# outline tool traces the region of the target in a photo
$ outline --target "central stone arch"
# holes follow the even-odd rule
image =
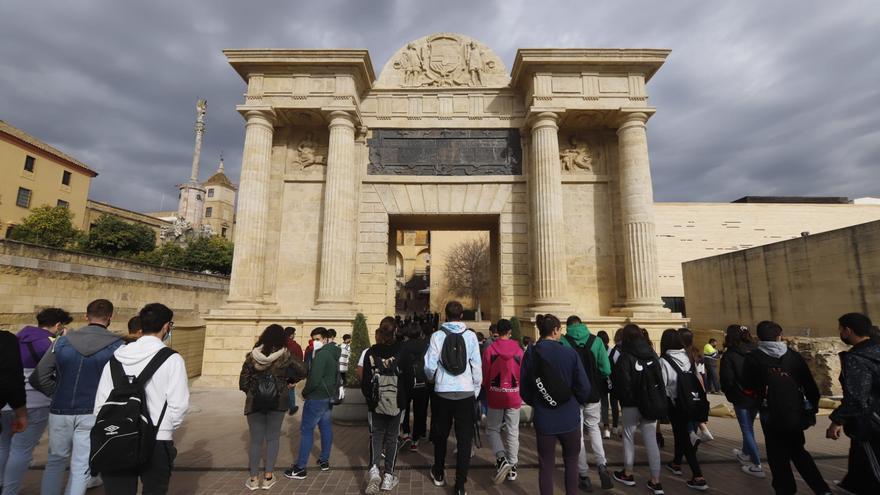
[[[234,262],[227,305],[209,315],[202,382],[233,384],[243,355],[266,324],[278,322],[298,327],[302,336],[317,325],[348,329],[357,313],[364,313],[371,328],[395,307],[389,303],[397,267],[392,232],[402,226],[439,229],[480,228],[490,232],[493,257],[494,303],[503,317],[517,316],[527,323],[538,313],[577,314],[594,328],[611,330],[629,320],[654,330],[683,322],[663,307],[659,294],[646,123],[655,110],[647,104],[646,84],[663,63],[669,51],[636,49],[519,49],[510,73],[493,50],[469,36],[440,32],[406,43],[390,58],[377,79],[366,50],[226,50],[225,56],[247,84],[244,103],[236,107],[245,119],[245,138],[237,216]]]

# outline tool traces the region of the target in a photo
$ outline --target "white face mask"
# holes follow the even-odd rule
[[[313,349],[316,351],[320,349],[324,344],[323,342],[319,340],[315,340],[314,342],[313,340]]]

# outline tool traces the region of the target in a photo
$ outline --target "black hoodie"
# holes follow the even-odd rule
[[[618,348],[620,352],[612,366],[612,381],[614,394],[623,407],[638,407],[634,389],[635,363],[638,359],[645,360],[657,360],[658,357],[650,344],[643,340],[641,340],[632,345],[621,344]]]

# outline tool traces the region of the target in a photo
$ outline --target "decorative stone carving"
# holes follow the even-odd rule
[[[569,147],[560,151],[560,160],[563,171],[567,172],[582,171],[592,171],[593,157],[592,153],[587,143],[579,140],[573,135],[569,141]]]
[[[295,156],[292,160],[299,165],[300,169],[306,169],[312,165],[324,165],[324,157],[316,154],[318,149],[318,143],[314,140],[314,136],[312,132],[307,132],[296,147]]]
[[[163,226],[160,230],[160,239],[165,242],[170,242],[185,243],[193,238],[202,237],[212,237],[215,233],[210,225],[204,224],[198,229],[194,228],[192,224],[183,217],[177,216],[170,225]]]
[[[395,54],[385,67],[377,82],[376,87],[500,87],[508,85],[509,81],[506,70],[498,57],[487,47],[477,41],[463,35],[448,33],[439,33],[409,43]]]
[[[522,150],[519,131],[515,129],[373,129],[373,136],[368,141],[370,153],[369,175],[412,175],[435,176],[471,175],[520,175],[522,171]]]

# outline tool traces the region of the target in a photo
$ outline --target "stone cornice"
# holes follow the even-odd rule
[[[542,49],[518,49],[511,72],[511,86],[516,87],[525,83],[524,79],[530,74],[536,71],[537,67],[561,67],[584,68],[592,66],[625,66],[640,67],[644,72],[646,81],[650,79],[662,65],[672,50],[660,49],[609,49],[587,48],[563,49],[546,48]]]
[[[229,63],[246,82],[252,73],[261,73],[284,72],[295,67],[307,68],[312,67],[351,67],[358,80],[361,92],[365,91],[371,87],[376,78],[374,70],[367,50],[325,49],[304,50],[294,49],[228,49],[223,51]]]

